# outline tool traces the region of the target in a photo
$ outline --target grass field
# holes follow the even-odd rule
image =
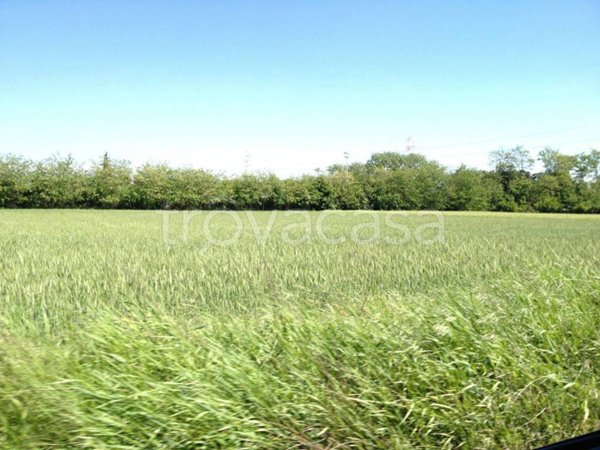
[[[383,213],[296,214],[261,212],[218,215],[120,211],[0,211],[0,447],[10,449],[164,449],[219,448],[278,449],[531,448],[600,428],[600,216],[474,213],[412,214],[391,217]]]

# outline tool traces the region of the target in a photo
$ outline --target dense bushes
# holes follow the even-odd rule
[[[545,169],[540,173],[532,173],[533,161],[526,149],[518,147],[510,150],[499,150],[491,154],[494,171],[484,171],[463,166],[452,172],[418,154],[376,153],[365,163],[332,166],[323,174],[281,179],[271,174],[246,174],[231,178],[196,169],[174,169],[164,165],[145,165],[134,171],[127,162],[112,160],[106,155],[90,168],[84,168],[69,157],[33,162],[12,155],[0,157],[0,208],[99,208],[170,209],[400,209],[475,210],[600,213],[600,152],[595,150],[575,156],[562,154],[552,149],[545,149],[538,155]]]

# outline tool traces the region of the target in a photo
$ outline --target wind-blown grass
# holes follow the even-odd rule
[[[146,212],[82,211],[1,211],[0,216],[1,323],[0,344],[0,445],[4,448],[186,449],[191,448],[432,448],[531,448],[600,427],[600,217],[482,214],[445,214],[445,241],[426,246],[413,240],[397,246],[382,240],[362,246],[348,240],[336,246],[314,239],[298,246],[284,242],[280,232],[292,220],[281,215],[264,245],[257,242],[245,216],[242,237],[230,246],[205,248],[197,226],[183,243],[178,215],[174,215],[169,235],[178,243],[169,247],[163,241],[160,214]],[[343,235],[362,218],[349,213],[327,219],[327,233]],[[215,233],[230,233],[231,220],[215,218]],[[428,218],[410,214],[406,221],[413,229]],[[270,213],[255,213],[260,226],[265,228]]]

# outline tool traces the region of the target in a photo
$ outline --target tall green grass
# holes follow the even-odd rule
[[[78,211],[0,211],[0,447],[18,449],[159,449],[226,448],[278,449],[531,448],[600,427],[600,217],[476,213],[444,214],[445,240],[427,246],[413,240],[397,246],[382,239],[360,246],[350,240],[335,246],[314,238],[298,246],[285,242],[280,233],[293,220],[280,213],[265,244],[256,241],[247,216],[240,215],[244,227],[239,240],[227,247],[206,247],[200,217],[191,226],[188,241],[182,239],[183,214],[171,216],[168,245],[163,241],[162,216],[152,212]],[[350,228],[365,217],[348,213],[328,218],[325,227],[329,236],[348,236]],[[231,236],[233,222],[223,215],[213,220],[214,235]],[[432,218],[413,213],[403,220],[411,231]],[[265,230],[271,213],[254,213],[259,226]],[[385,228],[383,235],[397,238],[398,230]]]

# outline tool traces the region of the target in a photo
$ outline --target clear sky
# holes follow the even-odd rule
[[[219,172],[240,173],[248,153],[250,170],[273,171],[280,175],[300,174],[343,160],[343,153],[349,151],[351,160],[366,160],[373,151],[404,150],[408,135],[414,140],[416,150],[453,168],[461,163],[486,168],[489,150],[523,143],[536,153],[546,143],[570,153],[600,147],[600,0],[404,1],[364,0],[249,1],[245,0],[175,1],[0,0],[0,153],[13,153],[36,159],[68,152],[85,163],[105,152],[136,164],[147,161],[206,168]]]

